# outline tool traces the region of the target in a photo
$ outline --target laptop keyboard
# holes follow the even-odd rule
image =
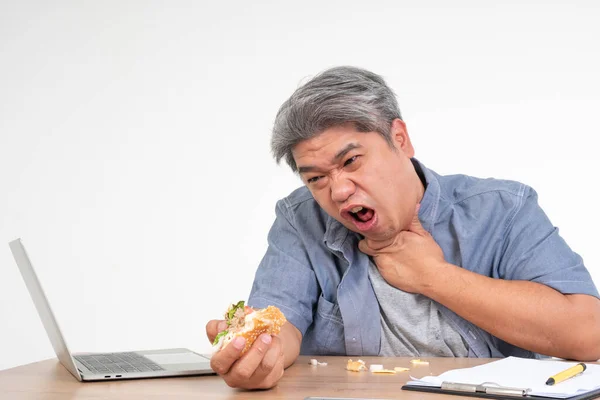
[[[74,355],[73,357],[80,362],[91,371],[102,374],[107,373],[149,372],[165,370],[163,368],[149,359],[139,354],[132,352],[126,352],[124,353],[114,353],[83,355]]]

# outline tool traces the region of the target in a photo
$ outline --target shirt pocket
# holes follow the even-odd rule
[[[321,295],[318,301],[317,310],[315,317],[315,326],[318,326],[317,348],[319,353],[323,355],[346,355],[343,321],[338,303],[333,303],[327,300]]]

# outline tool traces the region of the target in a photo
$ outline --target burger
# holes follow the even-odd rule
[[[269,306],[263,309],[253,309],[252,307],[246,306],[244,301],[239,301],[238,303],[230,305],[224,315],[228,328],[217,335],[213,343],[213,349],[215,352],[224,348],[238,336],[244,337],[246,341],[245,347],[240,354],[246,353],[250,348],[256,339],[262,334],[277,335],[286,321],[284,314],[276,306]]]

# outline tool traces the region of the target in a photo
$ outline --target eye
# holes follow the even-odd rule
[[[354,156],[345,161],[344,166],[350,165],[351,164],[356,161],[359,156]]]
[[[308,183],[314,183],[318,181],[318,180],[322,178],[322,176],[314,176],[316,177],[312,177],[308,179],[307,180]]]

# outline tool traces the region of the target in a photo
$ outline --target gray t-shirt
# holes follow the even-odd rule
[[[371,281],[380,307],[381,319],[381,339],[380,356],[438,357],[442,356],[455,357],[468,357],[468,352],[467,344],[462,337],[443,317],[439,311],[435,302],[423,295],[405,292],[394,287],[387,283],[381,275],[375,264],[371,260],[369,270],[369,277]]]

